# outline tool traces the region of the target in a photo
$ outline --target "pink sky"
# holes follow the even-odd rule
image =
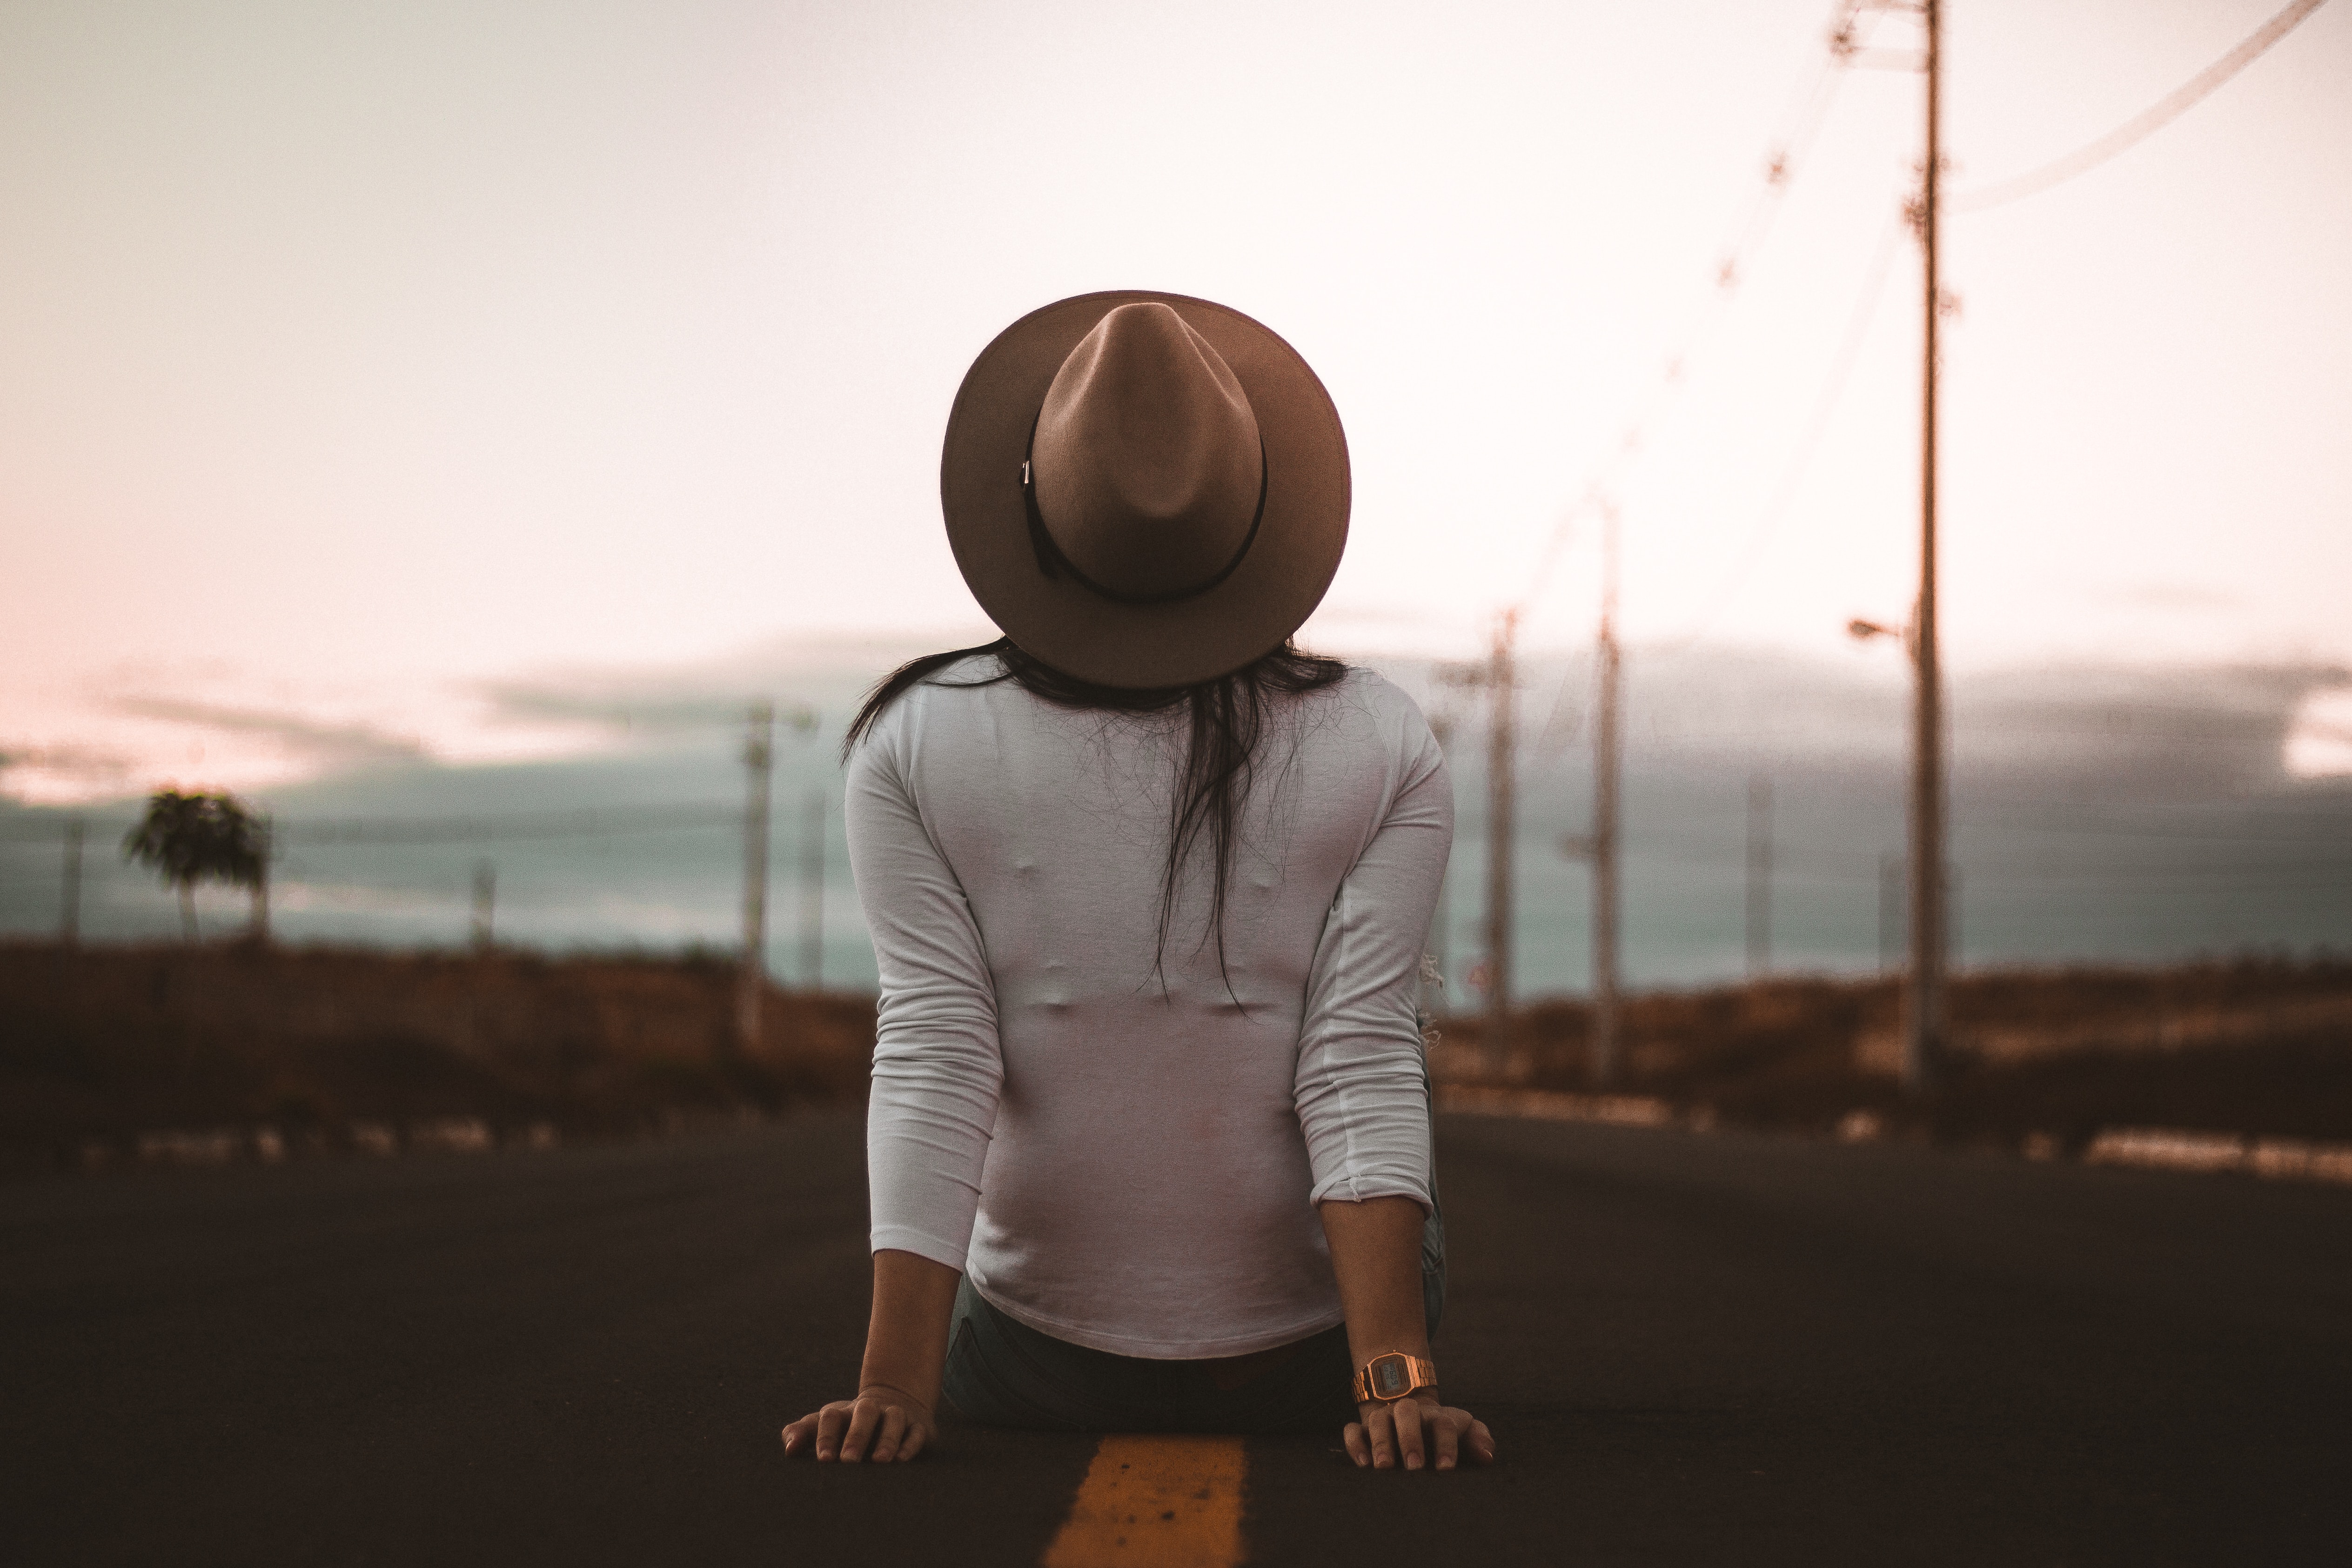
[[[559,5],[551,0],[331,7],[242,0],[179,7],[16,0],[0,21],[0,750],[185,747],[122,704],[211,696],[333,721],[411,707],[451,733],[446,683],[557,667],[676,662],[833,630],[957,634],[978,624],[939,533],[934,467],[946,405],[971,355],[1013,316],[1062,294],[1139,284],[1223,299],[1290,336],[1324,374],[1349,426],[1359,490],[1351,552],[1313,635],[1345,647],[1469,648],[1660,372],[1822,40],[1828,0],[1622,5]],[[2317,659],[2351,663],[2352,415],[2352,7],[2332,4],[2182,121],[2095,173],[2005,209],[1950,220],[1946,621],[1954,661]],[[1844,396],[1786,517],[1735,585],[1918,149],[1916,76],[1850,72],[1757,262],[1623,489],[1629,634],[1829,650],[1850,615],[1900,619],[1910,593],[1916,463],[1916,252],[1900,251]],[[1957,189],[2023,171],[2095,137],[2178,86],[2273,13],[2273,0],[1953,0],[1948,132]],[[1537,643],[1587,635],[1595,576],[1583,532],[1534,611]],[[562,747],[555,731],[479,744]]]

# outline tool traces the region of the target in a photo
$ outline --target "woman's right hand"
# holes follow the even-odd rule
[[[1426,1397],[1413,1396],[1389,1403],[1371,1401],[1360,1405],[1361,1420],[1347,1425],[1342,1438],[1349,1457],[1360,1468],[1454,1468],[1458,1458],[1479,1464],[1492,1463],[1496,1456],[1494,1439],[1487,1426],[1464,1408],[1443,1405],[1432,1392]]]
[[[937,1435],[937,1421],[929,1405],[896,1387],[877,1384],[863,1387],[855,1400],[833,1402],[783,1427],[782,1436],[787,1458],[811,1455],[820,1462],[858,1463],[869,1458],[876,1463],[912,1460]]]

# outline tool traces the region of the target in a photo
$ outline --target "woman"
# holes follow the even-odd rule
[[[868,1122],[875,1300],[859,1391],[784,1427],[786,1452],[840,1461],[912,1459],[932,1440],[942,1393],[971,1422],[1070,1429],[1266,1431],[1336,1423],[1359,1466],[1445,1468],[1495,1452],[1485,1425],[1439,1400],[1429,1338],[1443,1303],[1443,1247],[1431,1172],[1428,1089],[1416,1017],[1420,955],[1453,831],[1444,762],[1412,702],[1378,677],[1298,653],[1287,641],[1327,588],[1345,542],[1349,485],[1344,435],[1322,385],[1286,343],[1237,311],[1179,296],[1125,291],[1066,300],[1015,322],[975,362],[950,412],[941,484],[950,540],[967,581],[1005,639],[909,663],[879,687],[849,731],[847,816],[854,868],[880,962],[881,998]]]

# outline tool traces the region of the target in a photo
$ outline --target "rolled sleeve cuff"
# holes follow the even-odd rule
[[[1410,1196],[1428,1213],[1434,1210],[1426,1180],[1414,1173],[1396,1172],[1344,1173],[1331,1177],[1316,1187],[1311,1195],[1312,1203],[1335,1202],[1360,1203],[1384,1196]]]
[[[942,1265],[961,1273],[966,1270],[969,1246],[955,1244],[917,1228],[901,1225],[877,1225],[870,1231],[870,1252],[888,1249],[905,1251]]]

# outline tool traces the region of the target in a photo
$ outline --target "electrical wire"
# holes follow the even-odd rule
[[[2020,883],[2074,882],[2121,886],[2190,883],[2284,890],[2334,889],[2344,886],[2344,868],[2298,860],[2291,864],[2146,862],[2120,865],[2052,862],[2045,859],[2024,863],[1973,858],[1961,862],[1970,887],[1977,889]],[[1899,863],[1902,858],[1864,851],[1812,848],[1778,840],[1771,859],[1774,877],[1804,877],[1813,880],[1864,880],[1879,874],[1890,858]],[[1671,836],[1643,835],[1627,838],[1622,852],[1628,863],[1666,862],[1693,869],[1741,868],[1747,863],[1742,847],[1721,839],[1705,842]]]
[[[740,827],[744,820],[741,806],[717,805],[679,805],[521,813],[492,817],[427,819],[319,819],[275,824],[272,837],[306,847],[377,845],[436,845],[609,836],[692,828]]]
[[[1532,765],[1541,768],[1559,759],[1580,732],[1583,715],[1570,707],[1570,694],[1591,678],[1590,660],[1579,655],[1564,660],[1552,707],[1530,750]]]
[[[1834,413],[1843,399],[1874,315],[1906,224],[1899,211],[1885,225],[1840,343],[1799,441],[1771,498],[1736,559],[1733,568],[1695,623],[1682,637],[1649,651],[1654,654],[1684,652],[1699,642],[1741,588],[1791,507]]]
[[[1837,0],[1832,14],[1831,43],[1801,81],[1780,129],[1768,146],[1763,182],[1733,224],[1705,294],[1693,308],[1654,381],[1648,387],[1617,438],[1589,472],[1585,484],[1556,521],[1517,602],[1522,612],[1539,601],[1580,521],[1611,508],[1627,473],[1688,384],[1690,363],[1701,353],[1728,305],[1738,295],[1756,254],[1761,248],[1822,123],[1844,74],[1843,67],[1862,42],[1855,31],[1857,17],[1866,13],[1861,0]]]
[[[2108,162],[2171,122],[2239,73],[2325,4],[2325,0],[2294,0],[2211,66],[2137,116],[2074,152],[2013,178],[1946,197],[1943,205],[1948,212],[1978,212],[2000,206],[2044,191]]]

